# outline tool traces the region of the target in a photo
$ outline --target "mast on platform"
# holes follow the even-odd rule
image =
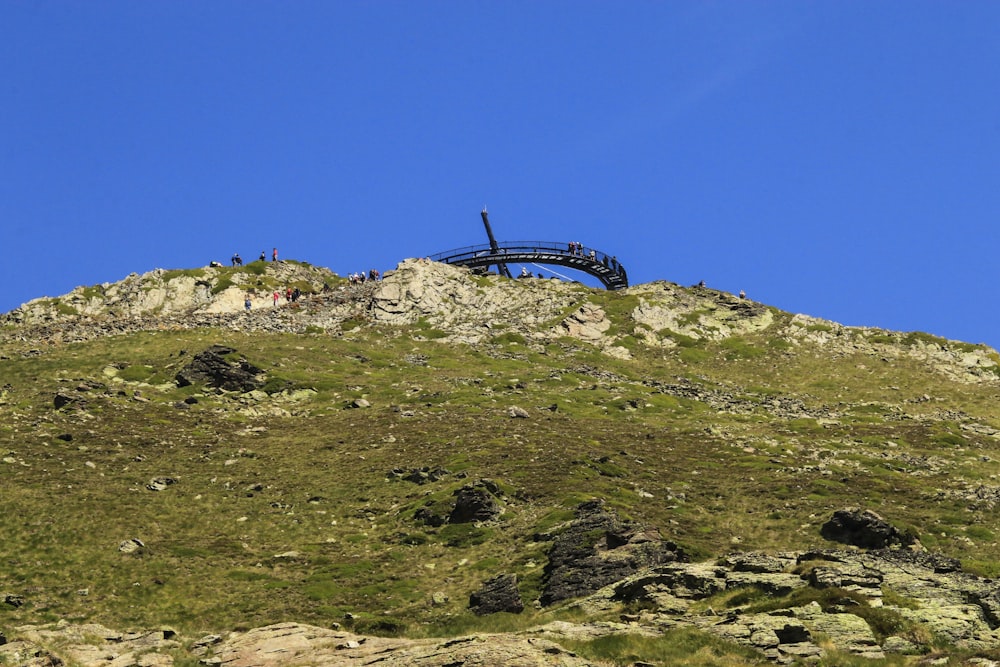
[[[488,237],[491,250],[491,254],[496,255],[502,254],[495,238],[488,218],[488,214],[486,208],[481,211],[481,215]],[[505,263],[497,262],[496,266],[499,273],[509,278],[512,277],[510,272]]]

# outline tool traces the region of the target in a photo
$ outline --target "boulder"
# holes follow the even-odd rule
[[[2,593],[0,595],[4,604],[14,608],[18,608],[24,605],[25,599],[22,595],[11,593]]]
[[[475,592],[470,595],[469,607],[476,615],[481,616],[500,612],[521,613],[524,607],[518,587],[516,574],[502,574],[484,582],[480,590]]]
[[[869,549],[878,549],[913,545],[917,541],[913,534],[899,530],[873,511],[856,508],[848,508],[836,511],[830,520],[821,526],[821,534],[825,539]]]
[[[497,500],[496,496],[487,487],[485,483],[481,482],[474,485],[467,485],[456,491],[456,504],[448,519],[448,523],[461,523],[484,522],[494,520],[503,512],[503,508]]]
[[[158,477],[152,479],[146,486],[147,489],[153,491],[162,491],[178,481],[175,478],[169,477]]]
[[[54,406],[56,409],[60,409],[66,406],[77,402],[76,398],[61,392],[55,395],[53,401]]]
[[[120,543],[118,548],[120,552],[129,554],[134,553],[139,553],[145,548],[145,544],[138,538],[131,538]]]
[[[234,349],[219,345],[214,345],[195,356],[190,363],[178,372],[175,378],[179,387],[198,384],[229,391],[248,392],[263,386],[262,374],[263,370],[252,365],[244,359],[237,361],[230,361],[226,356],[236,353]]]
[[[641,527],[621,520],[615,512],[606,508],[602,500],[584,502],[576,509],[576,517],[564,531],[554,537],[544,575],[543,591],[540,600],[543,606],[547,606],[566,599],[590,594],[605,586],[621,580],[645,568],[678,561],[687,562],[687,557],[678,546]]]

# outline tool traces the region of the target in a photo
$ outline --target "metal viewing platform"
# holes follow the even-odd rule
[[[628,287],[627,273],[616,257],[601,251],[574,243],[563,243],[540,241],[522,241],[498,243],[494,238],[485,209],[481,214],[490,242],[486,244],[455,249],[428,256],[430,260],[467,267],[474,270],[485,272],[492,266],[496,266],[497,272],[507,277],[512,277],[507,265],[511,263],[553,265],[566,267],[586,273],[596,278],[609,290],[618,290]]]

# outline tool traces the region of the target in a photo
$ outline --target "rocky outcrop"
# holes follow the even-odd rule
[[[251,364],[245,359],[231,360],[226,357],[237,353],[234,349],[219,345],[214,345],[204,351],[195,355],[191,362],[177,373],[176,380],[178,386],[201,385],[226,391],[247,392],[263,386],[263,370]]]
[[[484,480],[476,484],[464,486],[456,492],[456,499],[454,508],[448,518],[448,522],[454,524],[492,521],[501,515],[503,511],[503,507],[498,500],[501,491],[494,483]]]
[[[588,291],[575,285],[546,280],[510,280],[496,276],[474,276],[465,268],[421,260],[405,260],[393,271],[387,272],[372,297],[369,313],[373,321],[391,324],[412,324],[423,321],[444,332],[448,340],[473,343],[486,340],[500,330],[519,332],[528,337],[545,336],[544,329],[548,323],[557,318],[566,306],[582,300]]]
[[[223,636],[211,635],[191,641],[189,651],[183,650],[183,643],[164,632],[123,634],[95,625],[77,626],[57,623],[49,626],[23,626],[15,629],[17,638],[0,647],[0,663],[34,667],[53,667],[67,663],[87,667],[110,665],[117,667],[168,667],[175,664],[174,656],[184,656],[185,664],[201,664],[222,667],[291,667],[306,664],[322,667],[350,667],[356,665],[377,664],[384,667],[443,667],[447,665],[517,665],[525,667],[561,666],[566,667],[599,667],[596,663],[580,658],[551,639],[539,636],[512,634],[484,634],[445,639],[414,640],[356,635],[350,632],[294,623],[281,623]]]
[[[544,607],[563,600],[587,595],[613,582],[618,581],[644,568],[688,558],[674,543],[662,539],[656,533],[622,520],[599,499],[581,504],[576,510],[576,518],[557,535],[540,537],[552,540],[544,575],[544,586],[540,601]]]
[[[121,632],[96,624],[73,625],[64,622],[40,626],[21,626],[14,628],[9,642],[0,642],[0,664],[17,665],[21,667],[55,667],[68,664],[90,667],[100,665],[113,665],[125,667],[168,667],[174,664],[171,652],[178,650],[183,646],[172,629],[138,632]]]
[[[448,524],[483,523],[495,521],[505,510],[503,501],[504,495],[499,485],[492,480],[484,479],[474,483],[467,484],[454,491],[454,502],[438,502],[430,501],[414,513],[414,519],[431,526],[438,527]],[[391,471],[389,478],[403,479],[419,484],[423,484],[442,479],[448,472],[442,469],[420,469],[406,474],[402,471]]]
[[[1000,383],[1000,358],[992,348],[916,334],[842,325],[802,315],[788,316],[761,303],[704,287],[684,287],[663,281],[634,286],[620,292],[604,293],[573,283],[545,279],[513,280],[491,275],[472,275],[467,269],[420,259],[404,260],[381,281],[347,285],[329,270],[296,262],[256,263],[245,268],[211,267],[181,271],[156,270],[142,275],[133,274],[119,282],[79,288],[62,297],[36,299],[0,317],[0,324],[17,326],[10,338],[57,344],[146,330],[216,327],[248,332],[340,332],[343,325],[353,329],[364,324],[416,325],[444,341],[480,344],[502,335],[512,335],[534,344],[569,337],[594,346],[611,357],[630,358],[627,339],[652,347],[674,347],[766,333],[772,339],[791,348],[822,348],[826,354],[865,355],[882,362],[904,357],[921,360],[946,377],[963,382]],[[293,284],[302,287],[303,300],[293,304],[270,299],[274,288]],[[244,310],[244,298],[251,297],[251,311]]]
[[[4,317],[9,322],[32,325],[68,319],[101,317],[132,318],[150,315],[238,313],[243,311],[246,297],[250,293],[253,307],[261,307],[270,303],[272,290],[294,285],[305,293],[321,293],[325,287],[338,280],[336,275],[327,269],[298,262],[281,262],[268,263],[256,262],[243,267],[206,267],[182,270],[157,269],[143,274],[132,273],[121,281],[77,288],[57,298],[44,297],[32,300]]]
[[[639,304],[631,313],[632,318],[639,326],[635,333],[653,346],[675,346],[671,334],[680,334],[694,339],[721,340],[730,336],[747,334],[765,329],[774,324],[774,314],[763,304],[738,297],[729,293],[702,287],[685,288],[665,281],[656,282],[630,287],[626,293],[638,297]]]
[[[518,581],[516,575],[510,574],[501,574],[484,582],[480,590],[470,594],[469,608],[477,615],[482,616],[501,612],[520,613],[525,609],[518,587]]]
[[[931,631],[940,641],[972,651],[1000,645],[996,610],[1000,590],[995,582],[956,571],[941,572],[939,558],[929,554],[897,549],[870,551],[818,551],[780,554],[736,553],[709,563],[673,563],[654,567],[609,585],[593,595],[571,603],[590,610],[611,610],[627,604],[644,610],[629,619],[644,628],[691,626],[754,648],[781,664],[824,655],[829,648],[866,658],[883,658],[888,653],[918,653],[924,649],[913,643],[913,627]],[[722,606],[704,606],[715,595]],[[956,565],[945,558],[947,566]]]

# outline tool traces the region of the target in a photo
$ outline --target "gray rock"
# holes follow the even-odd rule
[[[543,590],[540,601],[545,607],[559,601],[592,593],[605,586],[621,580],[646,568],[687,559],[686,555],[672,542],[652,537],[641,527],[622,521],[615,512],[606,509],[602,500],[584,502],[577,508],[575,520],[562,532],[554,538],[545,570]]]
[[[3,603],[12,608],[19,608],[25,603],[25,599],[22,595],[11,593],[2,593],[2,599]]]
[[[176,478],[166,477],[158,477],[151,480],[146,486],[147,489],[153,491],[161,491],[177,482]]]
[[[922,652],[921,648],[915,644],[901,637],[893,636],[885,638],[882,644],[882,648],[884,652],[908,655],[917,655]]]
[[[788,556],[783,557],[755,552],[732,553],[724,557],[722,563],[736,572],[777,573],[784,572],[796,564],[796,560],[792,557]]]
[[[875,512],[858,508],[849,508],[836,511],[831,519],[821,526],[821,534],[825,539],[870,549],[880,549],[892,546],[909,546],[916,542],[915,535],[901,531],[889,523]]]
[[[487,522],[495,519],[502,513],[503,509],[496,497],[483,483],[473,485],[467,485],[456,491],[456,504],[448,519],[449,523]]]
[[[59,409],[77,402],[79,399],[61,392],[55,395],[53,400],[54,408]]]
[[[179,387],[198,384],[228,391],[248,392],[263,386],[262,374],[263,370],[242,359],[238,361],[229,361],[226,357],[235,353],[234,349],[220,345],[214,345],[195,356],[190,363],[177,373],[175,379]]]
[[[448,470],[440,467],[433,468],[426,466],[420,468],[415,468],[408,470],[400,468],[393,469],[386,477],[405,480],[419,485],[439,481],[451,473]]]
[[[145,548],[145,546],[143,542],[137,538],[131,538],[120,543],[118,548],[120,552],[130,554],[139,552]]]
[[[726,590],[725,572],[714,565],[702,563],[672,563],[655,567],[648,572],[643,572],[626,578],[612,585],[612,599],[626,604],[652,602],[659,608],[663,608],[663,602],[674,608],[678,608],[677,601],[669,599],[692,600],[702,599]],[[682,611],[686,609],[687,603],[679,607]]]
[[[517,585],[517,576],[512,574],[501,574],[483,583],[482,588],[470,595],[469,608],[477,615],[481,616],[500,612],[521,613],[524,607]]]
[[[764,573],[742,572],[729,572],[725,579],[727,589],[750,588],[755,588],[763,591],[769,595],[776,596],[784,596],[799,588],[803,588],[808,585],[800,576],[787,573]]]
[[[222,641],[222,636],[217,634],[210,634],[202,637],[191,644],[190,651],[195,655],[205,655],[210,649],[212,647],[218,644]]]

